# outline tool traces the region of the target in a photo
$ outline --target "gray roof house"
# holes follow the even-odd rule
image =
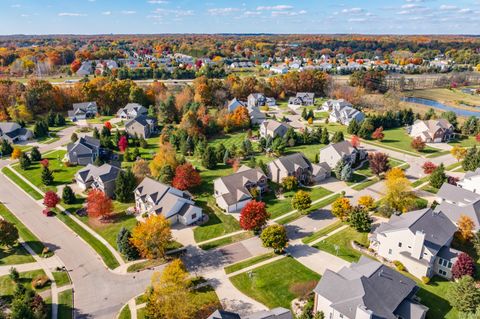
[[[117,113],[117,117],[124,119],[133,119],[139,116],[146,116],[148,112],[147,108],[137,103],[129,103],[124,107],[119,109]]]
[[[245,107],[247,106],[245,102],[241,101],[236,98],[233,98],[232,100],[227,103],[227,109],[230,113],[231,112],[235,111],[238,107]]]
[[[72,121],[81,120],[89,118],[94,118],[98,112],[98,108],[96,102],[85,102],[81,103],[74,103],[72,108],[74,109],[69,111],[68,112],[68,116]]]
[[[104,164],[98,167],[92,164],[88,164],[87,166],[79,170],[75,175],[75,179],[77,184],[80,189],[85,190],[89,188],[98,189],[104,192],[107,196],[111,198],[114,196],[115,188],[115,181],[121,169],[117,167],[113,166],[109,164]]]
[[[327,269],[314,290],[315,296],[314,312],[322,311],[326,318],[371,319],[395,319],[399,318],[408,319],[425,319],[428,308],[418,302],[416,296],[418,288],[413,280],[375,260],[362,256],[359,261],[341,269],[338,273]]]
[[[329,122],[335,122],[340,123],[344,125],[348,125],[353,119],[359,123],[363,121],[365,117],[364,113],[353,108],[351,104],[345,101],[341,100],[337,100],[330,103],[326,102],[323,106],[327,105],[330,106],[331,104],[331,109],[329,117]]]
[[[319,161],[321,162],[325,162],[333,169],[339,161],[344,157],[349,163],[353,164],[365,159],[367,154],[364,150],[357,148],[353,147],[349,141],[340,142],[328,145],[321,149],[320,148]]]
[[[434,209],[441,211],[456,225],[462,215],[468,216],[474,222],[476,231],[480,230],[480,195],[467,189],[446,183],[444,183],[437,193],[437,200],[440,204]]]
[[[287,309],[279,307],[270,310],[257,312],[245,316],[241,316],[236,313],[223,310],[217,310],[206,319],[293,319],[292,313]]]
[[[266,116],[265,113],[261,112],[258,107],[248,107],[248,111],[252,125],[259,125],[265,121],[266,120]]]
[[[276,100],[274,98],[270,97],[266,97],[264,94],[260,93],[251,93],[247,98],[247,106],[250,107],[254,106],[258,107],[263,106],[273,106],[276,104]]]
[[[274,138],[278,136],[283,137],[291,127],[291,126],[285,123],[280,122],[273,120],[264,120],[260,125],[260,136],[265,138],[269,137]]]
[[[416,120],[413,125],[408,128],[409,135],[413,138],[420,137],[424,141],[430,143],[438,143],[442,142],[447,141],[453,136],[454,131],[454,127],[445,119],[435,119],[426,121],[420,120]]]
[[[252,200],[252,196],[250,192],[251,188],[256,188],[260,194],[267,190],[268,187],[266,175],[258,168],[250,168],[244,165],[239,168],[237,172],[233,174],[215,179],[214,182],[214,194],[217,205],[225,211],[231,213],[240,211],[246,204]]]
[[[314,105],[315,101],[315,95],[314,93],[302,92],[298,92],[295,97],[290,97],[288,101],[288,106],[293,109],[295,110],[303,106],[310,106]]]
[[[71,163],[84,166],[88,164],[92,164],[99,155],[100,149],[100,141],[89,136],[85,136],[78,139],[75,143],[71,143],[67,145],[67,151],[65,155],[65,160]]]
[[[268,164],[268,178],[275,183],[281,183],[283,179],[288,176],[295,176],[298,182],[305,184],[308,184],[318,182],[330,176],[330,169],[326,163],[317,164],[313,164],[301,153],[296,153],[281,157],[273,161]]]
[[[156,131],[156,119],[148,117],[144,115],[141,115],[129,121],[125,125],[125,130],[129,136],[133,136],[137,135],[139,137],[148,138],[153,135]]]
[[[22,141],[26,141],[33,138],[33,133],[30,129],[22,128],[18,123],[12,122],[0,122],[0,139],[4,139],[11,143],[14,143]]]
[[[134,192],[135,195],[136,211],[141,214],[145,213],[150,214],[161,214],[173,224],[178,222],[184,225],[190,225],[201,219],[203,216],[201,207],[195,206],[196,205],[189,194],[172,187],[159,182],[150,178],[146,177],[137,187]]]
[[[474,171],[470,171],[466,172],[462,180],[461,180],[456,184],[461,188],[469,190],[478,194],[480,194],[480,168],[478,168]]]
[[[437,275],[450,279],[451,277],[451,269],[456,259],[459,252],[451,248],[450,246],[457,228],[453,222],[440,210],[433,210],[429,208],[405,213],[399,216],[393,215],[388,222],[381,224],[375,231],[371,239],[371,243],[370,248],[374,249],[378,255],[390,261],[400,261],[405,267],[407,271],[418,278],[427,277],[431,277]]]
[[[90,75],[93,71],[92,61],[84,61],[79,68],[76,73],[77,76],[86,76]]]

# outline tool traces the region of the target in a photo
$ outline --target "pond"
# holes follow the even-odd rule
[[[446,111],[451,111],[455,112],[458,116],[463,116],[467,117],[474,116],[480,117],[480,111],[472,111],[464,109],[458,108],[452,106],[448,106],[439,102],[427,99],[412,97],[405,97],[401,100],[406,102],[419,104]]]

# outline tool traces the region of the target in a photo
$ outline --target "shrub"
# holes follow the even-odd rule
[[[394,261],[393,262],[393,263],[398,271],[405,271],[405,267],[400,261],[396,260]]]
[[[422,276],[421,278],[422,282],[426,285],[429,284],[430,280],[430,278],[426,276]]]
[[[32,279],[32,287],[35,289],[40,289],[46,286],[50,281],[50,279],[45,275],[38,275]]]
[[[16,268],[12,267],[11,267],[9,271],[9,276],[12,281],[17,282],[18,282],[19,278],[19,273]]]

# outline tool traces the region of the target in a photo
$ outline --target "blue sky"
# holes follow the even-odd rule
[[[0,34],[65,34],[146,33],[357,33],[380,34],[480,34],[480,0],[459,0],[455,1],[427,0],[392,0],[388,1],[370,0],[357,1],[349,0],[298,0],[294,1],[248,0],[243,1],[223,0],[198,1],[192,0],[63,0],[0,0]]]

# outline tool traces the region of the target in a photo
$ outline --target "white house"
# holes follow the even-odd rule
[[[119,109],[117,113],[117,117],[124,119],[133,119],[139,116],[146,116],[148,112],[147,108],[137,103],[129,103],[124,107]]]
[[[237,99],[238,98],[233,98],[232,100],[227,103],[227,109],[229,112],[233,112],[234,111],[239,107],[246,107],[246,103]]]
[[[354,108],[351,104],[341,98],[340,100],[332,100],[326,101],[322,106],[322,110],[330,112],[329,119],[330,122],[335,122],[340,123],[344,125],[349,125],[352,120],[356,120],[358,124],[365,119],[365,113],[361,112]]]
[[[76,185],[82,190],[86,190],[90,188],[98,189],[105,193],[110,198],[114,196],[115,190],[115,182],[118,175],[121,169],[117,167],[113,166],[109,164],[104,164],[98,167],[91,164],[86,164],[88,165],[81,169],[75,174]]]
[[[287,124],[283,123],[273,120],[265,120],[267,121],[263,121],[260,125],[260,133],[261,137],[267,138],[268,136],[272,138],[274,138],[277,136],[283,137],[291,127]]]
[[[349,141],[342,141],[334,144],[330,144],[321,149],[319,155],[319,161],[327,163],[332,170],[342,158],[346,158],[344,159],[351,164],[357,163],[362,160],[366,158],[367,154],[364,150],[353,147]]]
[[[409,135],[413,138],[420,137],[424,142],[431,143],[438,143],[448,141],[453,135],[454,130],[453,126],[445,119],[439,119],[435,120],[430,120],[426,121],[420,120],[416,120],[413,125],[409,129]]]
[[[95,117],[98,111],[97,103],[95,102],[84,102],[82,103],[74,103],[72,106],[73,110],[68,111],[68,115],[71,120],[73,121],[86,119]]]
[[[475,193],[480,194],[480,168],[478,168],[474,171],[470,171],[466,172],[462,180],[460,180],[457,184],[457,186]]]
[[[294,153],[294,154],[283,156],[273,161],[268,164],[268,178],[275,183],[281,183],[284,178],[290,176],[296,177],[297,181],[303,184],[317,183],[329,177],[330,177],[331,171],[327,163],[313,164],[301,153]]]
[[[15,143],[21,141],[25,141],[29,140],[33,138],[33,133],[31,130],[21,127],[18,123],[12,122],[0,122],[0,139],[4,139],[11,143]]]

